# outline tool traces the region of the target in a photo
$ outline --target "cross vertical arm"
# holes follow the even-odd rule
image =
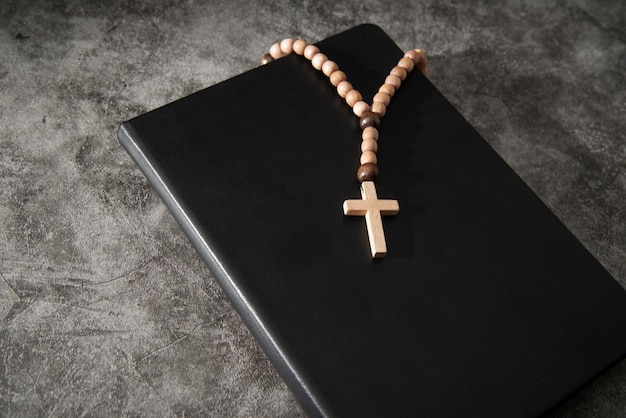
[[[373,258],[384,258],[387,252],[387,249],[381,215],[396,215],[400,209],[397,200],[378,200],[374,183],[371,181],[364,181],[361,185],[362,200],[345,200],[343,204],[344,214],[350,216],[365,216],[371,252]]]

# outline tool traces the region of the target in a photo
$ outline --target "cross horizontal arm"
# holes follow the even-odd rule
[[[369,210],[377,210],[383,215],[396,215],[399,211],[399,203],[395,200],[344,200],[343,206],[344,214],[351,216],[363,216]]]

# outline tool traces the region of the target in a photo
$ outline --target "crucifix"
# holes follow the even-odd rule
[[[313,67],[328,77],[332,86],[337,88],[337,92],[352,109],[353,113],[359,118],[359,126],[362,130],[361,156],[359,160],[360,164],[356,174],[361,186],[362,200],[345,200],[343,204],[344,214],[350,216],[365,216],[372,258],[384,258],[387,252],[381,215],[395,215],[400,211],[397,200],[378,200],[374,183],[379,171],[377,154],[379,134],[378,130],[392,98],[410,72],[417,68],[425,76],[427,76],[427,57],[423,50],[419,49],[408,50],[391,70],[372,100],[371,105],[363,101],[363,95],[348,82],[346,74],[339,70],[338,64],[327,57],[317,46],[300,39],[285,38],[271,46],[269,52],[261,57],[261,65],[265,65],[276,59],[292,53],[303,56],[310,61]]]
[[[361,188],[362,200],[345,200],[343,204],[343,210],[345,215],[352,216],[365,216],[371,252],[373,258],[382,258],[386,256],[387,251],[381,215],[396,215],[399,211],[399,205],[397,200],[379,200],[377,197],[376,189],[373,181],[362,181]]]

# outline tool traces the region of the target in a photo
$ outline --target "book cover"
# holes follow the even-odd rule
[[[400,214],[383,219],[388,250],[387,258],[372,261],[364,218],[343,216],[342,201],[361,196],[355,175],[360,154],[360,131],[358,120],[327,79],[304,58],[292,54],[122,123],[118,138],[166,204],[284,380],[310,416],[532,416],[541,415],[626,354],[626,293],[567,229],[424,76],[414,70],[394,96],[380,129],[378,197],[399,200]],[[317,43],[321,50],[343,70],[368,103],[403,52],[378,26],[362,25]]]

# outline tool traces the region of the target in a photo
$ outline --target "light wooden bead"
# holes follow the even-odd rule
[[[405,52],[404,57],[406,57],[411,58],[415,65],[416,65],[423,59],[424,55],[425,55],[423,51],[418,49],[414,49]]]
[[[426,54],[423,50],[419,49],[414,49],[421,58],[420,62],[416,64],[419,70],[426,76],[428,75],[428,60]]]
[[[279,43],[274,43],[270,48],[270,55],[275,59],[277,59],[285,55],[284,54],[282,51]]]
[[[411,58],[405,55],[406,56],[399,60],[398,65],[399,66],[403,68],[408,72],[410,72],[414,69],[415,63]]]
[[[343,81],[348,80],[346,75],[343,71],[339,70],[338,70],[333,72],[330,76],[330,81],[332,85],[336,87]]]
[[[400,78],[394,75],[388,75],[385,80],[385,84],[391,84],[396,89],[400,88],[401,82]]]
[[[337,91],[340,97],[345,98],[348,92],[352,91],[353,89],[351,83],[346,80],[345,80],[341,82],[340,82],[337,87]]]
[[[360,158],[360,163],[361,165],[368,164],[377,164],[377,157],[375,153],[371,151],[365,151],[367,152],[363,152]]]
[[[382,117],[386,114],[386,105],[380,102],[374,102],[371,109]]]
[[[386,106],[388,106],[391,100],[391,98],[387,93],[383,92],[379,92],[373,97],[373,102],[377,102],[382,103]]]
[[[304,55],[308,60],[312,60],[315,55],[320,52],[319,48],[314,45],[307,45],[304,50]]]
[[[391,75],[394,75],[400,78],[401,81],[404,81],[406,78],[408,73],[407,70],[402,67],[398,66],[395,66],[390,72]]]
[[[349,106],[352,107],[358,102],[362,100],[362,97],[359,91],[355,89],[353,89],[347,93],[345,99]]]
[[[335,62],[331,60],[328,60],[322,64],[322,71],[326,76],[330,77],[332,73],[338,70],[338,66]]]
[[[427,64],[427,57],[424,51],[420,49],[416,49],[405,52],[405,57],[411,58],[415,65],[424,75],[428,75]]]
[[[321,70],[324,63],[328,60],[327,56],[322,53],[318,53],[312,58],[311,62],[314,68],[318,70]]]
[[[369,151],[375,153],[377,152],[378,148],[377,141],[376,141],[372,139],[367,139],[362,141],[361,146],[361,150],[363,153]]]
[[[284,38],[280,43],[280,48],[281,50],[285,55],[289,54],[293,52],[293,46],[294,40],[290,38]]]
[[[368,127],[363,130],[362,135],[362,140],[372,140],[377,141],[379,137],[379,133],[377,129],[373,127]]]
[[[370,107],[366,102],[362,101],[359,101],[354,104],[353,109],[353,113],[360,118],[365,112],[369,111]]]
[[[308,44],[307,42],[301,39],[297,39],[293,44],[293,50],[296,54],[301,55],[303,55],[305,49]]]
[[[384,84],[379,88],[379,92],[383,92],[390,96],[391,98],[395,94],[396,88],[392,85],[388,84]]]

